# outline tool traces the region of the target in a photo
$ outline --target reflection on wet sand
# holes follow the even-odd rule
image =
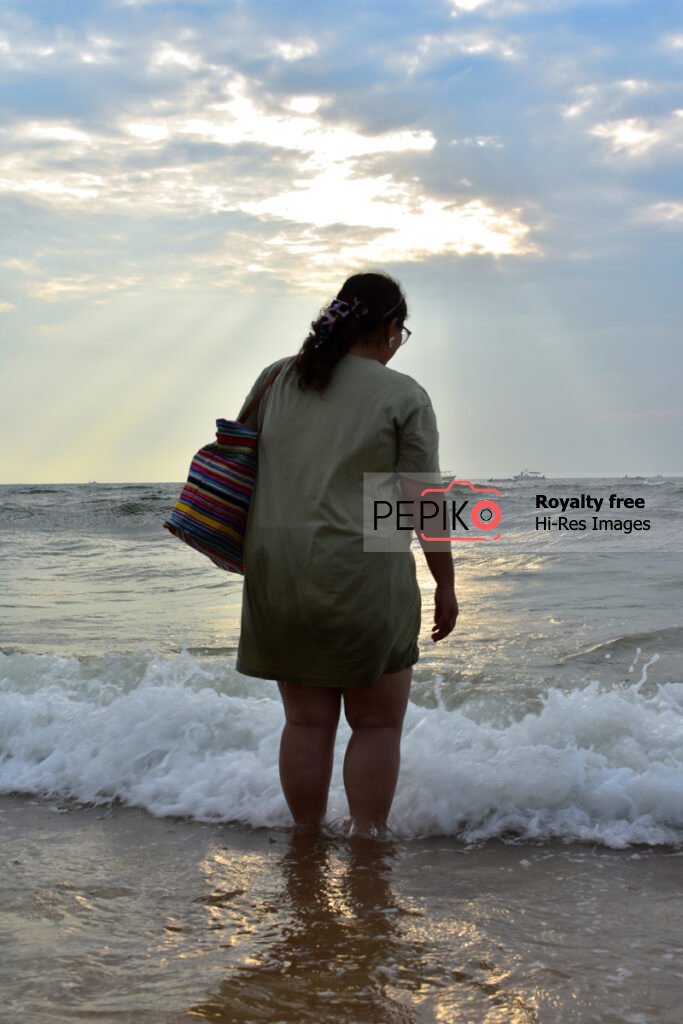
[[[399,907],[390,884],[394,845],[363,840],[349,841],[345,857],[340,859],[335,842],[326,837],[304,833],[293,833],[291,844],[279,863],[282,871],[282,899],[273,928],[250,953],[222,984],[216,996],[192,1008],[191,1015],[223,1024],[253,1020],[337,1021],[358,1019],[370,1024],[419,1020],[402,990],[418,989],[422,983],[419,944],[408,942],[402,928],[402,918],[411,911]]]

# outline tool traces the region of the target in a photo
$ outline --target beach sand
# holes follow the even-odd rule
[[[678,1024],[683,993],[683,852],[645,848],[618,851],[576,844],[536,846],[492,843],[471,850],[448,838],[371,842],[154,817],[144,811],[125,807],[79,808],[26,797],[0,798],[4,862],[0,908],[2,947],[0,1022],[58,1023],[76,1021],[103,1024],[185,1024],[202,1019],[227,1024],[297,1022],[379,1024],[418,1022],[650,1022]]]

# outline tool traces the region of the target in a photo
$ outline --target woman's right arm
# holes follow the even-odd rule
[[[454,567],[449,529],[439,517],[430,520],[427,528],[430,538],[439,538],[427,540],[423,535],[424,531],[420,527],[420,503],[422,499],[422,493],[427,485],[424,480],[418,481],[411,477],[401,476],[401,488],[404,499],[412,502],[414,529],[423,551],[430,572],[436,584],[434,620],[432,628],[432,640],[437,642],[450,634],[455,626],[459,611],[455,590]],[[433,501],[433,494],[426,500]]]
[[[455,590],[453,561],[449,546],[449,551],[425,552],[426,561],[437,584],[434,597],[435,603],[434,621],[432,629],[432,640],[437,642],[450,634],[455,627],[459,611]]]

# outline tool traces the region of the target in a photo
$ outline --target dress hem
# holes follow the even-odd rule
[[[394,668],[386,669],[378,674],[375,678],[369,681],[353,681],[316,677],[303,677],[285,672],[269,673],[255,669],[248,668],[238,661],[235,668],[240,674],[251,677],[275,681],[290,682],[300,685],[346,688],[364,688],[371,687],[376,680],[385,674],[393,674],[414,666],[419,659],[419,653],[407,664]]]

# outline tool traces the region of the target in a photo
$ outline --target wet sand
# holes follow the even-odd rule
[[[298,1022],[377,1024],[424,1022],[577,1022],[678,1024],[683,993],[683,851],[645,848],[617,851],[578,845],[507,845],[495,842],[473,850],[446,838],[379,843],[299,836],[292,832],[154,818],[144,811],[121,807],[75,809],[29,798],[2,797],[0,807],[4,865],[0,897],[0,929],[4,950],[0,971],[0,1022],[58,1024],[69,1021],[106,1024],[185,1024],[202,1019],[226,1024]]]

